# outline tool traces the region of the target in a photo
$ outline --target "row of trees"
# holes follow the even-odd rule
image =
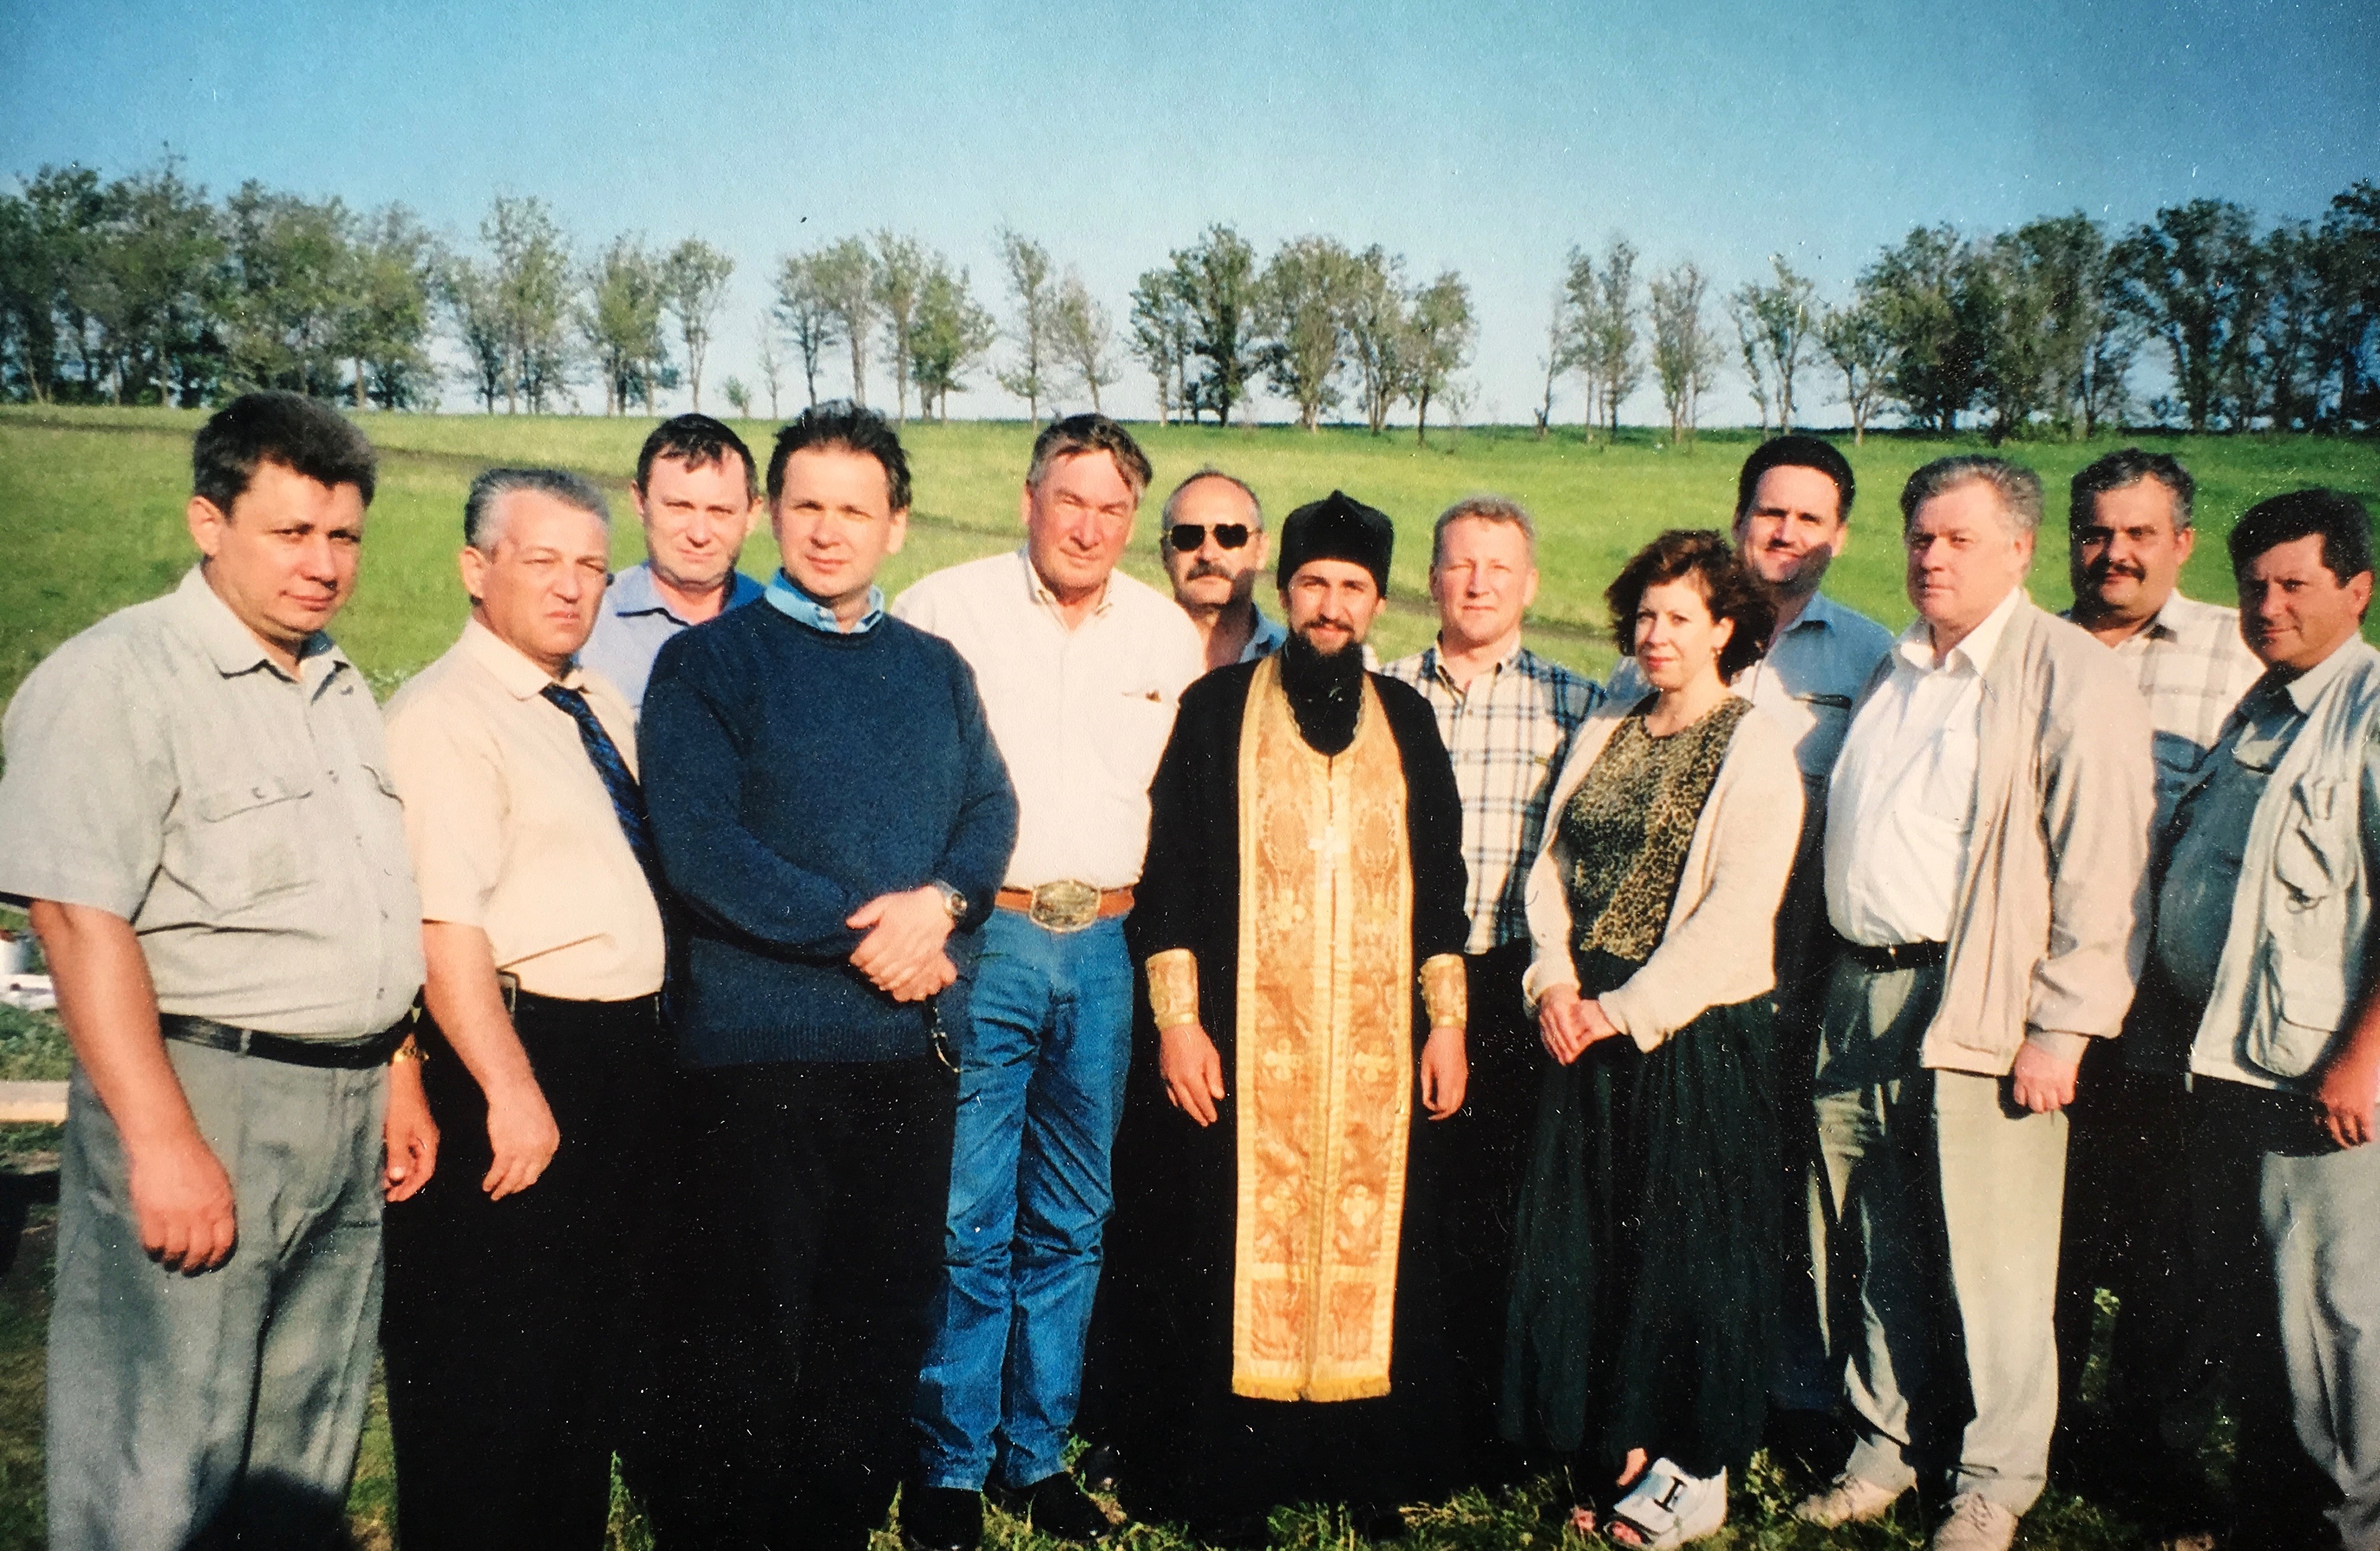
[[[2191,429],[2346,430],[2380,425],[2380,185],[2367,180],[2337,196],[2320,220],[2260,224],[2239,204],[2200,199],[2118,230],[2076,212],[1981,236],[1922,227],[1876,256],[1838,304],[1778,255],[1762,276],[1725,293],[1692,261],[1650,273],[1624,236],[1569,255],[1548,320],[1537,425],[1543,435],[1563,383],[1578,382],[1589,433],[1616,434],[1624,406],[1648,386],[1658,393],[1673,438],[1689,438],[1722,370],[1741,374],[1765,429],[1803,423],[1817,402],[1842,405],[1857,436],[1881,413],[1946,432],[1978,414],[1993,435],[2087,434],[2141,413]],[[364,212],[247,184],[215,202],[170,158],[111,182],[87,167],[45,168],[0,201],[0,394],[30,400],[202,405],[246,385],[279,386],[398,410],[436,403],[443,337],[472,397],[491,412],[575,407],[579,386],[599,387],[606,413],[652,409],[657,393],[684,386],[698,408],[735,261],[698,236],[663,248],[624,233],[585,257],[539,199],[498,197],[466,252],[443,240],[401,204]],[[1002,316],[978,300],[968,271],[915,237],[886,228],[780,259],[755,331],[760,389],[772,417],[795,374],[810,403],[832,368],[864,402],[872,367],[891,378],[895,415],[946,416],[950,396],[985,374],[1037,418],[1072,404],[1099,407],[1130,361],[1148,373],[1161,420],[1251,418],[1259,387],[1293,404],[1304,427],[1349,413],[1378,433],[1402,406],[1424,430],[1432,408],[1459,409],[1478,330],[1469,288],[1455,271],[1414,278],[1400,256],[1324,236],[1293,237],[1265,258],[1231,226],[1218,224],[1137,279],[1122,332],[1076,272],[1022,232],[999,232]],[[2163,367],[2168,391],[2139,401],[2132,378],[2144,357]],[[748,413],[759,394],[731,377],[724,396]]]
[[[1675,436],[1691,435],[1700,397],[1730,354],[1722,329],[1732,323],[1735,360],[1766,428],[1793,426],[1808,404],[1813,378],[1832,376],[1858,439],[1879,410],[1947,433],[1964,413],[1981,413],[1994,440],[2022,434],[2087,435],[2143,407],[2159,422],[2208,429],[2338,431],[2380,425],[2380,186],[2365,180],[2335,198],[2321,222],[2281,221],[2260,234],[2249,211],[2228,201],[2202,200],[2159,211],[2153,221],[2116,233],[2081,212],[2033,221],[2011,231],[1967,237],[1948,225],[1915,229],[1863,271],[1847,300],[1832,307],[1780,256],[1771,256],[1770,273],[1718,300],[1718,322],[1707,315],[1707,280],[1687,261],[1637,285],[1637,250],[1616,236],[1598,255],[1572,248],[1549,323],[1538,432],[1550,421],[1557,385],[1573,374],[1582,381],[1587,430],[1616,433],[1621,405],[1652,374]],[[2171,389],[2136,405],[2130,379],[2143,351],[2162,358]]]

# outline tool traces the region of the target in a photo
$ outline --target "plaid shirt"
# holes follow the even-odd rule
[[[2154,733],[2157,822],[2160,832],[2180,792],[2208,750],[2219,741],[2227,717],[2265,670],[2241,639],[2236,610],[2187,598],[2176,591],[2145,626],[2111,649],[2136,669],[2140,689],[2148,703]]]
[[[1463,849],[1468,871],[1469,952],[1477,953],[1529,936],[1524,900],[1527,875],[1539,849],[1551,792],[1577,729],[1604,699],[1594,683],[1519,647],[1462,690],[1443,673],[1434,646],[1391,663],[1382,672],[1415,687],[1430,702],[1452,762],[1464,809]]]

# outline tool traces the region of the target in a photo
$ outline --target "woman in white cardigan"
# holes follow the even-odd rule
[[[1516,1225],[1503,1424],[1517,1440],[1571,1455],[1582,1494],[1618,1501],[1580,1506],[1574,1521],[1629,1545],[1670,1546],[1714,1533],[1725,1521],[1728,1480],[1761,1442],[1779,1259],[1778,1138],[1770,1047],[1773,926],[1800,831],[1802,786],[1788,734],[1727,687],[1762,652],[1774,611],[1719,533],[1670,531],[1633,558],[1608,591],[1616,636],[1655,690],[1633,705],[1611,705],[1580,731],[1549,804],[1546,843],[1527,883],[1535,960],[1524,982],[1549,1056]]]

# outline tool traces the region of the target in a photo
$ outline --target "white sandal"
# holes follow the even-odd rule
[[[1727,1510],[1727,1472],[1723,1469],[1712,1478],[1688,1476],[1666,1457],[1655,1461],[1611,1509],[1604,1532],[1609,1538],[1611,1527],[1624,1525],[1641,1538],[1633,1543],[1638,1551],[1667,1551],[1714,1533],[1725,1524]]]

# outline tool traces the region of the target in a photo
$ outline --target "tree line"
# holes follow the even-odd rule
[[[2270,223],[2230,201],[2198,199],[2123,228],[2075,212],[1984,235],[1923,226],[1875,257],[1839,304],[1778,255],[1765,275],[1725,292],[1691,259],[1651,273],[1625,236],[1568,253],[1547,322],[1537,431],[1547,433],[1562,386],[1576,381],[1589,434],[1616,435],[1624,404],[1650,387],[1676,440],[1691,437],[1721,372],[1742,378],[1765,429],[1806,423],[1815,404],[1840,404],[1859,437],[1880,413],[1942,432],[1976,415],[1992,436],[2082,434],[2147,417],[2191,429],[2349,431],[2380,425],[2380,186],[2365,179],[2335,198],[2319,220]],[[170,157],[113,181],[84,166],[46,167],[0,200],[0,394],[25,401],[202,406],[250,386],[282,387],[393,410],[432,406],[448,375],[489,413],[576,408],[578,389],[599,389],[606,414],[652,409],[657,393],[684,387],[697,408],[736,262],[698,236],[664,246],[630,232],[583,253],[540,199],[496,197],[466,250],[395,203],[367,212],[246,183],[216,201]],[[1425,434],[1431,411],[1460,412],[1478,331],[1469,286],[1456,271],[1414,277],[1401,256],[1321,236],[1291,238],[1264,257],[1230,224],[1216,224],[1137,278],[1121,327],[1073,268],[1023,232],[998,232],[997,315],[964,265],[889,227],[779,256],[753,333],[759,382],[719,384],[735,412],[777,414],[789,389],[816,403],[824,372],[864,403],[872,370],[891,380],[895,418],[946,416],[949,397],[984,377],[1039,418],[1071,404],[1097,407],[1131,364],[1148,375],[1160,420],[1252,420],[1259,387],[1288,402],[1304,428],[1352,417],[1378,434],[1402,406]],[[2168,390],[2140,400],[2131,383],[2143,356],[2163,365]]]

